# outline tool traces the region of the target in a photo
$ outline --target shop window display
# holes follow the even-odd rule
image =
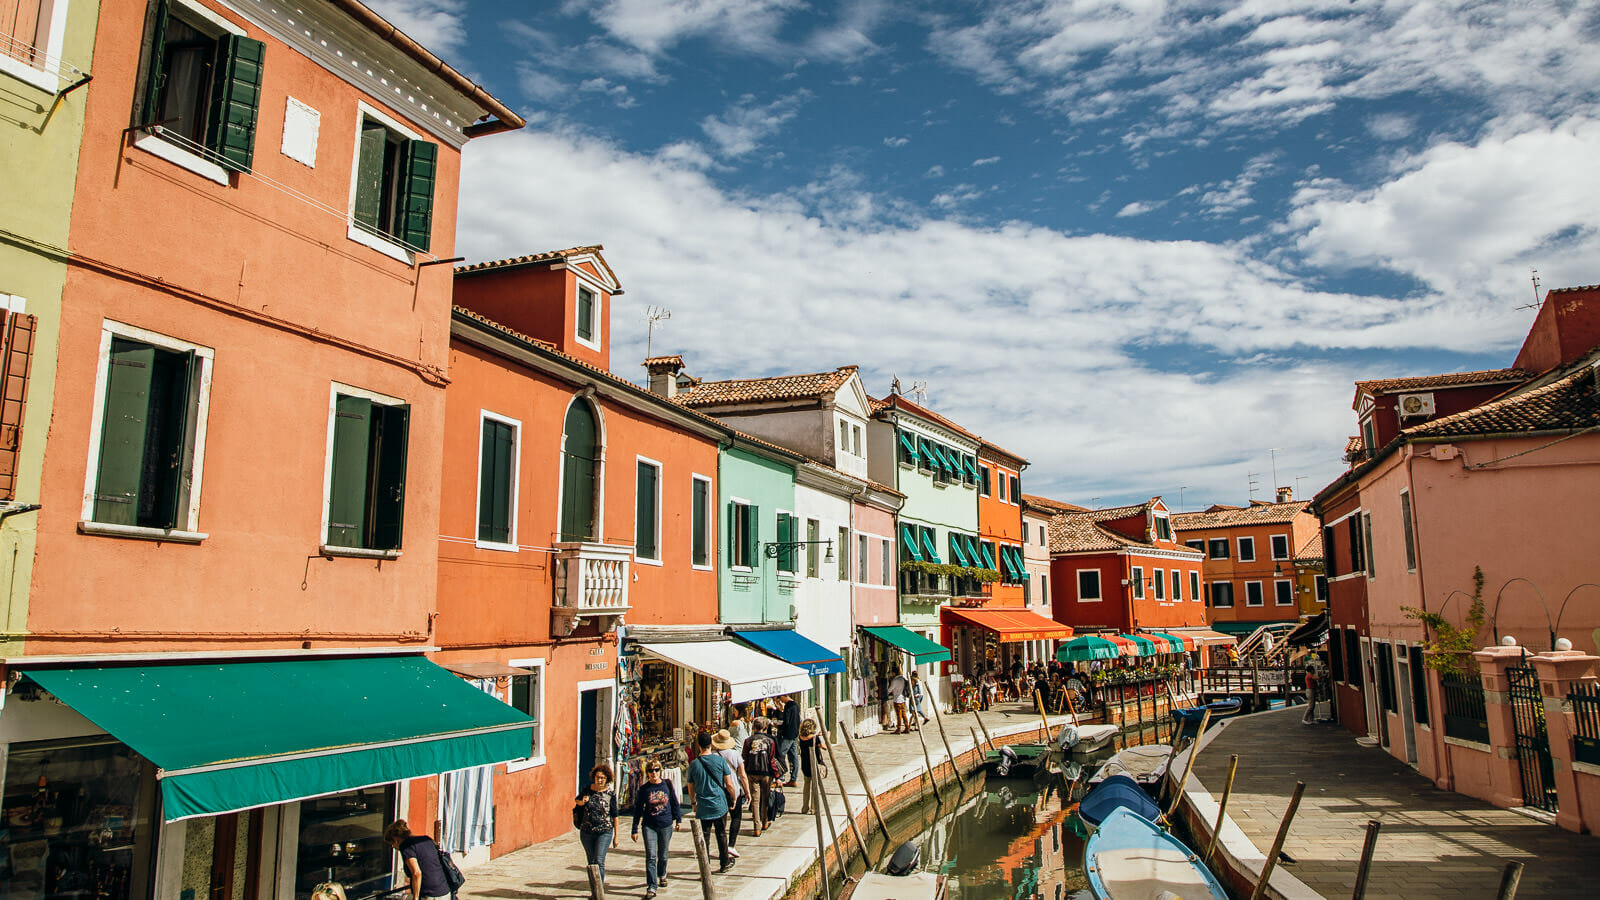
[[[47,898],[92,898],[96,900],[124,900],[149,894],[154,783],[153,768],[125,745],[103,738],[84,741],[12,743],[5,757],[4,799],[0,801],[0,898],[7,900],[43,900]]]
[[[394,786],[382,786],[305,800],[299,803],[298,852],[294,900],[309,900],[316,884],[335,880],[343,885],[350,900],[372,896],[389,889],[392,866],[392,851],[383,841],[383,830],[395,816],[396,795]]]

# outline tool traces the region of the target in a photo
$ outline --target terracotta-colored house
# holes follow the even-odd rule
[[[728,434],[713,421],[607,373],[610,303],[621,287],[598,247],[583,247],[457,268],[442,471],[436,659],[539,721],[529,752],[473,788],[492,791],[492,829],[474,817],[470,803],[445,793],[439,808],[458,812],[445,828],[493,835],[493,847],[476,852],[499,855],[568,831],[570,801],[594,763],[605,760],[626,768],[631,745],[614,746],[613,736],[640,731],[638,698],[618,695],[618,626],[717,630],[717,442]],[[681,719],[695,719],[692,706],[712,698],[690,694]]]
[[[984,562],[1000,572],[1000,580],[988,584],[984,606],[1021,607],[1026,605],[1028,577],[1023,552],[1021,472],[1027,465],[1027,461],[991,443],[983,442],[978,449],[979,482],[978,487],[978,535],[981,549],[986,553]]]
[[[429,263],[453,257],[460,151],[468,139],[523,125],[506,106],[357,2],[317,0],[287,5],[243,0],[102,0],[89,64],[75,191],[81,210],[71,223],[30,597],[7,626],[22,633],[4,666],[10,695],[0,712],[7,797],[56,804],[60,827],[38,823],[39,870],[6,882],[14,897],[89,892],[105,898],[304,896],[336,866],[353,899],[389,887],[393,858],[377,835],[398,814],[429,831],[437,812],[410,790],[411,779],[511,758],[532,723],[422,657],[432,644],[450,300],[450,273]]]
[[[1200,589],[1203,554],[1178,542],[1166,507],[1158,496],[1139,505],[1055,514],[1049,525],[1053,610],[1055,619],[1079,630],[1101,628],[1130,632],[1139,629],[1202,627],[1208,623]]]
[[[1460,412],[1409,424],[1371,457],[1318,493],[1314,506],[1322,518],[1336,638],[1331,644],[1343,722],[1444,787],[1505,804],[1547,808],[1565,828],[1593,828],[1600,771],[1583,759],[1573,738],[1573,684],[1594,665],[1600,606],[1593,601],[1593,536],[1600,523],[1592,498],[1600,486],[1600,401],[1595,374],[1600,355],[1600,286],[1549,291],[1514,365],[1529,376],[1497,397]],[[1427,609],[1458,625],[1465,623],[1480,570],[1486,623],[1476,637],[1480,646],[1498,644],[1467,663],[1466,674],[1448,683],[1429,664],[1427,633],[1406,608]],[[1518,733],[1510,710],[1520,691],[1544,712],[1548,733]],[[1449,385],[1452,376],[1436,376],[1436,384]],[[1546,698],[1565,698],[1559,711]]]
[[[1253,502],[1247,507],[1214,506],[1204,511],[1172,515],[1172,526],[1179,540],[1186,546],[1205,554],[1202,588],[1209,611],[1209,624],[1213,629],[1242,636],[1265,624],[1296,624],[1301,614],[1301,582],[1299,552],[1320,537],[1320,521],[1305,511],[1308,501],[1292,501],[1287,487],[1279,490],[1277,503]],[[1308,555],[1306,565],[1313,565]]]

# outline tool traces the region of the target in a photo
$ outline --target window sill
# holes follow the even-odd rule
[[[507,761],[506,766],[508,774],[542,766],[546,764],[546,757],[541,756],[539,757]]]
[[[133,146],[225,187],[230,187],[232,183],[231,174],[229,170],[214,162],[183,148],[154,132],[146,131],[134,141]]]
[[[410,250],[388,237],[371,232],[352,221],[348,227],[347,235],[349,239],[368,247],[390,258],[410,266],[414,264],[414,256]]]
[[[15,59],[7,55],[0,54],[0,72],[4,72],[30,85],[53,95],[59,90],[60,78],[53,73],[38,69],[20,60]]]
[[[691,564],[691,571],[715,571],[714,566],[697,564]]]
[[[197,544],[207,539],[210,534],[176,529],[165,529],[137,526],[132,526],[86,521],[79,521],[77,530],[83,534],[128,538],[152,541]]]
[[[663,566],[663,561],[660,559],[655,559],[639,557],[635,557],[634,562],[635,564],[657,567]]]
[[[365,548],[346,547],[322,544],[319,549],[320,556],[329,557],[343,557],[388,560],[400,559],[402,550],[385,550]]]
[[[514,543],[504,543],[479,540],[475,542],[476,549],[512,553],[519,552],[519,546]]]

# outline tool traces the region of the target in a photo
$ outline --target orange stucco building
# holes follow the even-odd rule
[[[1292,501],[1287,487],[1279,490],[1278,503],[1254,502],[1245,507],[1215,506],[1204,511],[1174,514],[1171,524],[1180,542],[1204,555],[1202,591],[1209,607],[1209,624],[1216,629],[1243,636],[1263,624],[1296,624],[1307,605],[1317,612],[1326,603],[1317,600],[1320,580],[1310,569],[1322,565],[1319,558],[1300,552],[1319,541],[1320,521],[1306,511],[1307,501]]]

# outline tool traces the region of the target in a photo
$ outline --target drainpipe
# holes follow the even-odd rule
[[[1416,525],[1420,520],[1418,513],[1418,497],[1413,480],[1414,448],[1409,445],[1404,449],[1406,485],[1410,499],[1411,529],[1413,536],[1413,548],[1416,559],[1421,610],[1428,611],[1425,569],[1423,561],[1421,533]],[[1454,790],[1454,774],[1448,746],[1444,741],[1444,726],[1442,721],[1434,722],[1435,717],[1430,709],[1430,733],[1436,757],[1439,761],[1437,770],[1443,782],[1440,786],[1447,790]],[[1422,675],[1425,685],[1430,682],[1425,670]],[[1431,702],[1432,692],[1430,688],[1425,699]],[[1415,709],[1413,709],[1413,723],[1415,719]]]
[[[4,637],[22,637],[26,634],[20,629],[16,632],[11,632],[11,616],[15,591],[15,579],[18,547],[13,545],[13,558],[9,578],[6,611],[6,631]],[[42,508],[40,503],[10,505],[0,511],[0,527],[3,527],[4,521],[12,516],[36,511]],[[0,700],[3,700],[3,692],[0,692]]]

